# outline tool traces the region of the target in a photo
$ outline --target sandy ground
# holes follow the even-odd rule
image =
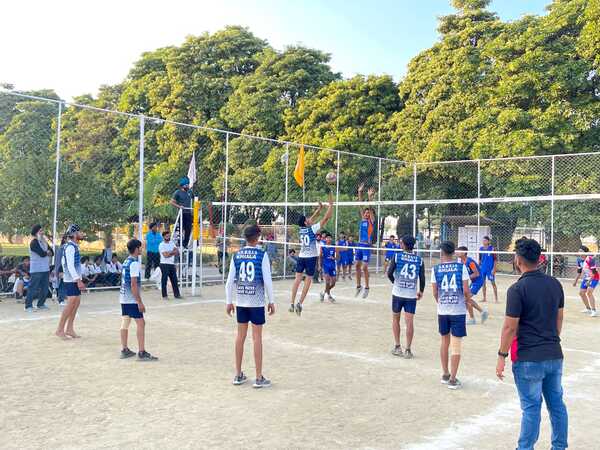
[[[156,364],[119,359],[119,314],[117,292],[84,294],[77,324],[81,339],[64,342],[53,336],[59,311],[53,303],[50,311],[27,316],[11,299],[0,304],[0,449],[100,449],[297,448],[509,449],[514,448],[519,428],[520,412],[510,369],[504,382],[495,379],[495,362],[504,308],[505,289],[513,279],[504,277],[500,282],[501,304],[489,304],[491,319],[484,325],[470,326],[459,376],[465,385],[462,391],[450,391],[439,383],[438,337],[434,304],[429,290],[417,309],[413,361],[391,356],[390,285],[379,275],[373,279],[369,300],[354,299],[351,282],[339,283],[337,305],[319,303],[316,285],[301,318],[287,312],[289,281],[275,283],[279,308],[265,328],[265,373],[274,383],[271,390],[253,390],[250,384],[232,387],[235,322],[224,314],[222,286],[205,287],[200,297],[165,303],[154,290],[143,293],[148,307],[148,350],[161,358]],[[600,432],[595,424],[600,395],[600,353],[597,348],[599,320],[581,316],[576,289],[569,285],[563,340],[566,355],[564,383],[570,418],[570,449],[600,449]],[[549,448],[549,420],[544,410],[539,448]],[[245,370],[251,379],[254,375],[250,342],[246,343]]]

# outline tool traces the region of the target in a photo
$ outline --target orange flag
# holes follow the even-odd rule
[[[293,175],[294,175],[294,178],[300,187],[304,187],[304,180],[305,160],[305,156],[304,147],[302,143],[299,152],[298,157]]]

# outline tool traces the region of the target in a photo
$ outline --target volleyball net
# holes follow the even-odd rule
[[[196,247],[196,264],[203,283],[224,282],[231,255],[244,243],[243,230],[251,222],[261,225],[263,244],[272,260],[275,277],[292,277],[295,268],[289,250],[299,251],[298,220],[301,215],[310,216],[321,201],[326,209],[329,194],[333,196],[333,214],[323,229],[332,234],[334,245],[344,235],[357,241],[361,210],[370,207],[374,213],[373,241],[369,266],[376,272],[382,271],[391,236],[414,235],[417,241],[415,249],[433,264],[439,256],[439,244],[446,239],[466,248],[476,258],[484,236],[489,236],[498,260],[498,273],[511,273],[515,241],[522,236],[538,239],[547,256],[549,273],[562,277],[574,276],[580,245],[587,246],[591,255],[598,251],[596,236],[600,236],[600,181],[598,173],[600,153],[587,153],[460,161],[406,162],[380,156],[394,154],[393,145],[386,149],[359,148],[331,149],[253,136],[201,126],[193,117],[172,119],[116,110],[116,106],[69,102],[0,90],[4,120],[0,124],[0,207],[7,212],[0,220],[0,233],[12,243],[27,235],[33,223],[43,223],[57,244],[68,223],[77,222],[89,235],[83,251],[94,256],[111,247],[123,260],[127,238],[136,237],[144,241],[149,222],[158,222],[160,230],[175,229],[177,210],[169,203],[181,179],[195,166],[196,179],[191,191],[199,201],[199,237]],[[298,183],[296,169],[303,152],[303,182]],[[192,285],[191,270],[180,270],[185,284]],[[325,180],[329,173],[336,174],[333,184]],[[185,267],[194,259],[187,253]],[[3,244],[5,254],[12,244]]]

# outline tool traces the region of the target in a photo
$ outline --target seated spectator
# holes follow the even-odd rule
[[[58,265],[58,270],[56,270],[55,266],[50,266],[50,274],[49,279],[51,288],[56,295],[56,297],[60,306],[64,306],[66,298],[66,292],[64,287],[62,263]]]
[[[296,250],[291,248],[288,252],[288,264],[290,268],[290,272],[295,272],[297,263],[298,261],[298,257],[296,254]]]
[[[30,258],[27,256],[23,258],[21,263],[16,267],[15,272],[15,277],[13,291],[17,300],[17,303],[23,303],[23,299],[27,294],[27,290],[29,286],[30,278],[29,268],[30,264]]]
[[[112,286],[116,286],[120,285],[120,281],[122,269],[122,264],[118,260],[118,256],[113,253],[111,261],[107,265],[107,282]]]
[[[15,270],[10,258],[6,257],[0,258],[0,292],[12,292],[13,283],[9,283],[9,278],[13,275]]]
[[[82,280],[86,285],[86,286],[91,288],[96,286],[97,279],[98,277],[93,270],[93,266],[88,256],[82,256],[81,261]]]
[[[96,285],[107,285],[107,271],[102,269],[102,256],[96,256],[92,265],[91,268],[93,274],[96,275]]]

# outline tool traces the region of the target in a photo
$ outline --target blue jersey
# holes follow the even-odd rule
[[[466,266],[471,282],[476,285],[481,283],[484,281],[482,271],[479,265],[475,260],[470,257],[467,257],[465,266]],[[476,269],[479,274],[479,277],[475,279],[472,279],[471,276],[475,271],[474,269]]]
[[[392,292],[393,296],[394,296],[406,299],[416,299],[418,286],[419,275],[423,262],[422,258],[416,254],[400,251],[395,254],[395,261],[394,282]]]
[[[353,261],[354,263],[355,248],[357,244],[354,242],[348,242],[347,245],[349,247],[346,254],[348,262],[352,263]]]
[[[437,284],[438,298],[438,315],[461,315],[466,314],[466,309],[465,298],[463,288],[463,281],[468,280],[468,272],[465,266],[459,262],[449,262],[436,265],[432,270],[432,283]]]
[[[385,246],[388,250],[386,252],[385,256],[387,259],[391,259],[394,256],[395,252],[393,249],[397,249],[400,247],[399,246],[391,242],[387,242]]]
[[[483,272],[487,273],[491,272],[494,266],[496,259],[496,255],[490,252],[494,252],[494,247],[490,245],[486,247],[480,247],[480,251],[479,258],[481,268]]]
[[[300,249],[299,257],[303,258],[316,257],[318,256],[316,233],[320,230],[320,222],[309,227],[301,227],[299,231],[301,248]]]
[[[347,254],[347,249],[344,247],[347,247],[348,244],[346,240],[343,240],[341,239],[337,241],[337,246],[341,248],[338,248],[338,253],[340,257],[340,261],[344,259],[346,259],[345,258]]]
[[[359,243],[365,243],[372,244],[373,240],[374,233],[374,229],[373,222],[369,219],[364,219],[360,221],[359,232]]]
[[[120,303],[125,304],[135,304],[136,300],[133,294],[132,287],[132,278],[136,278],[136,283],[138,286],[138,293],[141,288],[141,278],[140,267],[138,259],[130,256],[122,265],[122,272],[120,292]]]
[[[336,257],[336,248],[333,246],[324,245],[321,247],[322,257],[322,262],[323,266],[333,266],[335,265]]]
[[[254,247],[244,247],[235,254],[233,259],[235,270],[235,277],[237,288],[237,304],[241,303],[258,307],[264,306],[265,300],[265,294],[262,270],[262,265],[265,254],[264,250]]]

